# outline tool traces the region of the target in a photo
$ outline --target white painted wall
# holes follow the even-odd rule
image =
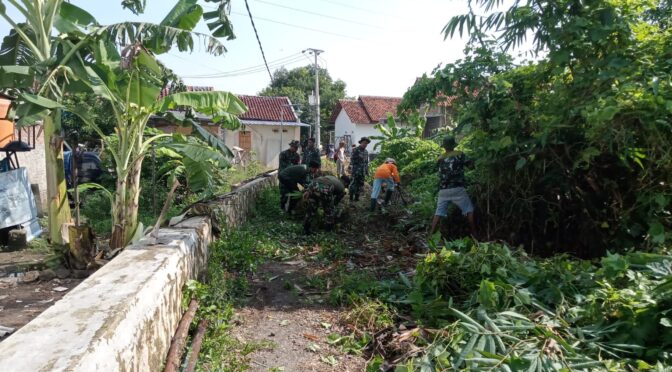
[[[354,139],[355,128],[355,124],[352,123],[345,110],[341,109],[341,111],[338,115],[335,121],[335,137],[342,137],[345,135],[353,135]]]
[[[296,126],[283,126],[282,145],[280,141],[280,125],[275,126],[261,125],[245,125],[245,130],[252,132],[252,149],[254,158],[267,168],[277,168],[279,164],[279,152],[289,147],[288,144],[291,140],[300,140],[300,127]],[[239,131],[223,130],[224,141],[228,147],[239,146]]]
[[[379,136],[381,132],[374,128],[375,124],[358,124],[352,123],[345,110],[342,109],[335,121],[335,137],[341,137],[345,135],[351,135],[354,144],[357,144],[361,137]],[[373,145],[379,141],[373,140],[366,149],[371,153],[378,153],[380,149],[374,150]]]

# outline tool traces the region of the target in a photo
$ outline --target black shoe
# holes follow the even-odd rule
[[[304,224],[303,227],[303,234],[306,235],[311,235],[311,233],[312,233],[310,228],[310,224]]]
[[[325,230],[326,232],[330,232],[333,231],[334,227],[334,224],[326,224],[325,226]]]
[[[377,203],[377,199],[371,199],[370,208],[370,212],[374,212],[376,208]]]
[[[386,193],[385,197],[384,202],[386,206],[390,204],[389,203],[393,194],[393,191],[391,190],[387,190]]]

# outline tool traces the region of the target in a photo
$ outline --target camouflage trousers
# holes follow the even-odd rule
[[[325,185],[319,185],[316,187],[312,187],[308,190],[309,194],[306,204],[306,212],[304,220],[304,226],[310,226],[311,222],[317,217],[319,208],[321,206],[324,212],[325,225],[332,226],[335,224],[339,213],[338,206],[344,194],[334,193],[333,187]]]
[[[366,176],[364,172],[353,172],[351,181],[349,189],[350,200],[359,200],[359,195],[363,187]]]
[[[289,206],[288,204],[288,199],[290,198],[288,194],[299,191],[299,190],[296,184],[289,181],[280,179],[279,182],[280,196],[280,207],[283,211],[287,211],[287,212],[291,211],[296,204],[297,199],[293,198],[289,201]]]

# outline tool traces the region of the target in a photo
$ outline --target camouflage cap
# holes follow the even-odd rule
[[[289,144],[290,147],[299,147],[300,143],[298,140],[292,140]]]

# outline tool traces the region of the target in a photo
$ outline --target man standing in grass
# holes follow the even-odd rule
[[[446,136],[443,140],[442,146],[445,151],[438,160],[438,165],[440,178],[439,191],[436,210],[432,220],[429,235],[431,236],[437,231],[441,218],[447,216],[448,207],[450,203],[457,205],[461,210],[463,215],[467,218],[472,236],[476,236],[476,228],[474,218],[474,207],[466,191],[465,186],[464,168],[467,163],[466,156],[461,152],[455,150],[456,142],[454,136]]]
[[[308,165],[312,162],[317,162],[315,163],[321,164],[320,152],[315,146],[315,142],[314,138],[309,138],[307,141],[307,147],[303,150],[302,159],[302,164]]]
[[[350,163],[351,173],[351,183],[349,191],[351,201],[359,201],[359,194],[364,184],[364,180],[368,174],[369,158],[368,152],[366,149],[367,145],[371,142],[369,138],[363,137],[359,140],[359,145],[352,151]]]
[[[279,172],[290,166],[300,164],[300,156],[298,153],[299,141],[293,139],[289,144],[289,148],[281,152],[279,158],[279,166],[278,170]]]

